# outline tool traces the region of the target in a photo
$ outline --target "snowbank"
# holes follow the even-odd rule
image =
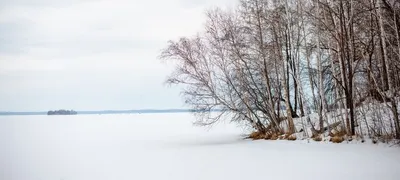
[[[211,129],[192,126],[193,116],[187,113],[175,114],[90,115],[64,116],[0,116],[0,180],[105,180],[160,179],[183,180],[193,179],[210,180],[274,179],[291,180],[315,179],[334,180],[356,179],[371,180],[381,179],[390,180],[397,180],[400,175],[400,149],[381,145],[354,143],[333,144],[310,141],[261,141],[243,140],[243,130],[233,125],[220,123]]]

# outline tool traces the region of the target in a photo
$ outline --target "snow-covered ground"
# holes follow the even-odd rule
[[[233,125],[220,124],[210,129],[192,126],[193,117],[185,112],[175,114],[143,114],[121,115],[88,115],[66,116],[0,116],[0,180],[148,180],[190,180],[194,179],[209,180],[236,180],[248,179],[301,180],[305,179],[342,180],[348,179],[355,180],[398,180],[400,176],[400,148],[383,145],[363,144],[333,144],[322,142],[290,141],[260,141],[242,140],[243,130]]]

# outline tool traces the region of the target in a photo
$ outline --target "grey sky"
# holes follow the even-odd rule
[[[125,109],[156,108],[181,108],[183,104],[179,94],[179,88],[173,88],[163,85],[164,80],[171,70],[170,66],[161,63],[157,58],[161,49],[165,46],[168,40],[193,35],[199,30],[204,22],[204,13],[206,9],[217,6],[222,7],[232,7],[232,0],[148,0],[144,1],[130,0],[110,0],[106,1],[90,0],[4,0],[0,3],[0,111],[36,111],[63,108],[69,108],[80,110]]]

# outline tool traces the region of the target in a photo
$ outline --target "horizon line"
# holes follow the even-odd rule
[[[177,109],[171,108],[173,109],[142,109],[122,110],[83,110],[79,111],[75,110],[73,111],[76,111],[78,115],[81,114],[117,114],[138,113],[174,113],[193,112],[200,111],[202,110],[190,109],[183,109],[175,108]],[[0,115],[47,115],[48,112],[53,110],[48,110],[50,111],[0,111]],[[210,111],[220,111],[220,109],[214,109]]]
[[[149,110],[156,111],[160,111],[177,110],[193,110],[195,109],[187,108],[168,108],[162,109],[158,108],[152,109],[153,108],[135,109],[114,109],[96,110],[81,110],[69,109],[63,108],[65,109],[53,109],[47,110],[29,111],[8,111],[0,110],[0,113],[27,113],[44,112],[52,111],[63,110],[73,110],[77,112],[94,112],[117,111],[145,111]]]

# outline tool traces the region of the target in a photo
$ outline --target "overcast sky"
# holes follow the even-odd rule
[[[204,11],[215,6],[227,8],[232,7],[232,0],[109,0],[105,1],[93,0],[1,0],[0,5],[0,111],[43,111],[63,108],[81,110],[128,109],[155,108],[184,108],[182,100],[179,96],[179,88],[172,88],[162,84],[171,70],[171,66],[164,64],[157,58],[162,48],[166,46],[168,40],[177,39],[181,36],[191,36],[200,30],[205,18]]]

